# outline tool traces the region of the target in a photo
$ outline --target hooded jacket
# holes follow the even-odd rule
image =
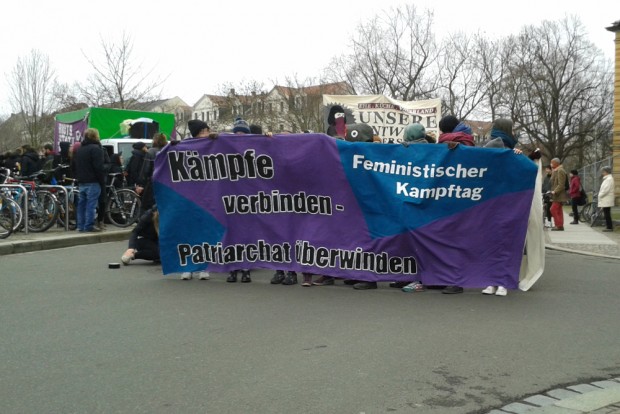
[[[98,183],[103,186],[105,185],[104,157],[103,150],[99,142],[86,139],[84,139],[81,144],[74,157],[75,163],[75,170],[76,178],[79,183]]]

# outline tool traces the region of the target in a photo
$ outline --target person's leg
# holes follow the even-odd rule
[[[559,229],[563,229],[563,216],[562,203],[558,202],[553,202],[551,207],[551,211],[555,225],[555,227],[553,228]]]
[[[611,230],[613,230],[613,224],[611,216],[611,207],[603,207],[603,212],[606,224],[606,229]]]
[[[152,240],[144,238],[139,238],[136,242],[136,252],[134,256],[135,259],[140,259],[145,260],[156,261],[160,260],[158,243]]]
[[[86,206],[84,226],[85,231],[92,231],[94,227],[96,215],[96,208],[97,206],[101,188],[98,183],[90,184],[90,183],[86,185]]]
[[[572,220],[571,224],[578,224],[579,220],[579,214],[577,202],[577,199],[572,198],[571,200],[571,204],[573,215],[573,222]]]
[[[85,193],[80,192],[80,193],[76,195],[77,197],[76,222],[77,230],[81,232],[85,231],[84,222],[85,224],[86,201],[86,197]]]

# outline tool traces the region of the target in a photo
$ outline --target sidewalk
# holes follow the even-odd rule
[[[580,223],[576,225],[571,225],[572,219],[565,210],[564,215],[564,227],[565,231],[552,231],[549,229],[545,229],[545,236],[546,248],[550,249],[583,254],[620,258],[620,228],[616,227],[614,232],[603,232],[604,227],[601,226],[591,227],[589,223]]]
[[[38,233],[30,232],[26,234],[22,232],[11,234],[8,238],[0,240],[0,256],[4,255],[62,248],[80,245],[124,240],[128,240],[130,233],[134,226],[126,228],[119,228],[108,224],[107,229],[99,233],[80,233],[76,231],[67,231],[63,228],[53,227],[44,232]]]

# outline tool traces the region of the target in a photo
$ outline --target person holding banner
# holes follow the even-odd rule
[[[461,122],[453,115],[443,116],[439,123],[440,134],[438,142],[441,143],[446,143],[450,149],[455,149],[460,144],[468,146],[475,146],[474,140],[471,134],[471,129]],[[443,294],[456,294],[463,293],[464,289],[460,286],[446,286],[442,291]]]

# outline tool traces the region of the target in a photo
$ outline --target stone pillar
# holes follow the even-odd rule
[[[612,148],[613,164],[613,175],[615,183],[616,206],[620,205],[619,200],[620,202],[620,19],[612,24],[612,26],[606,28],[607,30],[615,33],[615,70],[614,93],[613,126]]]

